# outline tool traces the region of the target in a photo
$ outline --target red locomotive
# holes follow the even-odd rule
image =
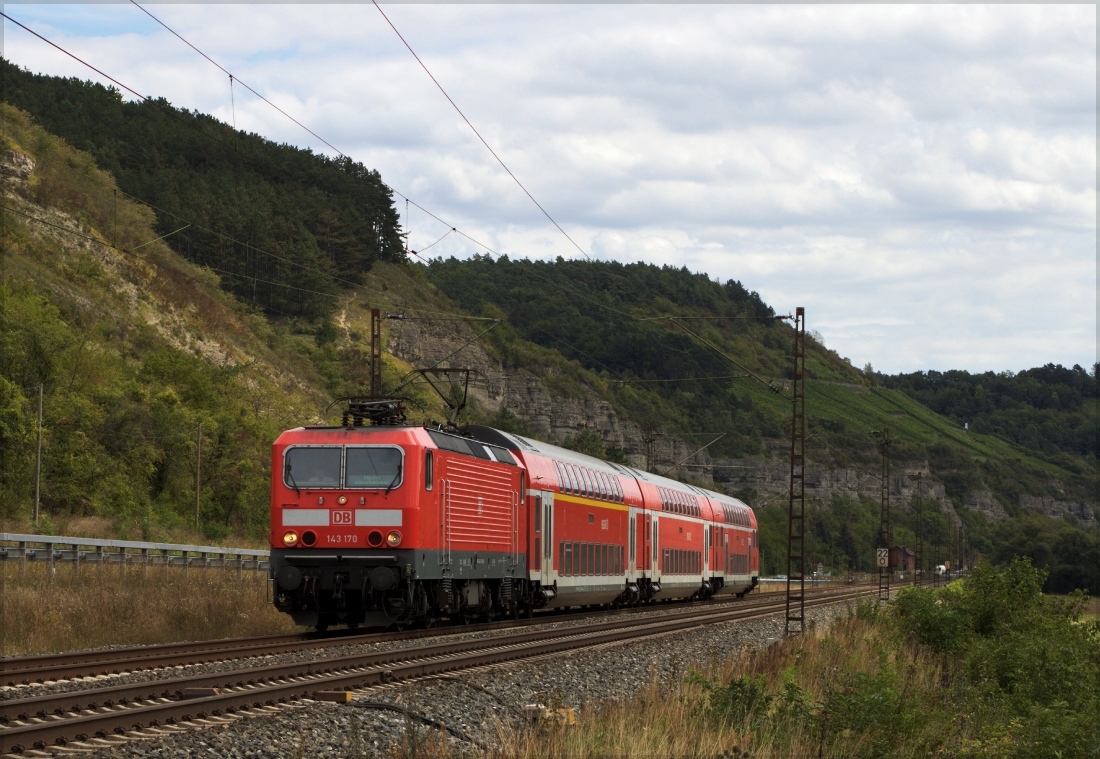
[[[273,445],[270,542],[275,606],[301,624],[323,629],[332,624],[384,626],[528,613],[537,608],[638,604],[648,601],[745,593],[757,585],[759,562],[756,519],[750,508],[734,498],[487,427],[469,426],[463,435],[424,427],[385,424],[377,426],[305,427],[284,432]]]

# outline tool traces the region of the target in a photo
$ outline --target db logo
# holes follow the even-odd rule
[[[332,523],[335,525],[351,525],[353,522],[353,513],[349,510],[344,510],[342,511],[338,510],[332,512]]]

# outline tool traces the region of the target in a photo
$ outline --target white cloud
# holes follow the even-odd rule
[[[810,321],[841,354],[890,372],[922,368],[1015,369],[1051,362],[1090,364],[1096,355],[1096,7],[1076,5],[809,5],[385,5],[386,12],[493,147],[572,236],[598,258],[687,266],[759,291],[780,312],[805,304]],[[371,5],[164,5],[149,8],[206,52],[333,144],[380,172],[388,183],[501,253],[542,258],[579,256],[495,164]],[[6,5],[9,12],[138,90],[232,120],[227,77],[131,6]],[[238,87],[234,115],[239,127],[324,152],[328,149]],[[6,24],[5,56],[36,71],[96,78],[77,64]],[[446,229],[413,208],[409,215],[413,248],[434,242]],[[453,234],[431,249],[431,255],[471,255],[479,248]]]

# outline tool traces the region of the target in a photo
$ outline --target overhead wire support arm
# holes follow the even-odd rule
[[[167,238],[190,227],[191,223],[186,225],[164,235],[155,238],[130,249],[132,252],[153,243]]]
[[[778,395],[782,395],[781,389],[756,374],[742,364],[731,357],[712,343],[682,324],[679,317],[665,317],[669,322],[673,323],[733,364],[747,373],[752,378],[764,385],[770,390]]]
[[[432,370],[467,347],[475,342],[501,324],[501,320],[498,319],[486,329],[461,346],[437,361],[430,366],[423,369],[417,370],[406,375],[403,382],[396,388],[388,393],[393,396],[412,382],[415,375]]]
[[[700,453],[715,443],[726,435],[724,432],[719,434],[715,438],[680,461],[670,467],[660,474],[659,476],[666,476],[676,468],[682,465],[699,453]]]

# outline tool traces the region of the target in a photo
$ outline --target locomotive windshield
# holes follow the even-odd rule
[[[341,463],[341,449],[337,447],[295,447],[286,451],[284,463],[284,480],[288,486],[296,488],[323,488],[338,487],[340,483]]]
[[[346,488],[378,488],[391,489],[398,486],[401,480],[402,453],[400,449],[391,447],[349,447],[346,451]]]

